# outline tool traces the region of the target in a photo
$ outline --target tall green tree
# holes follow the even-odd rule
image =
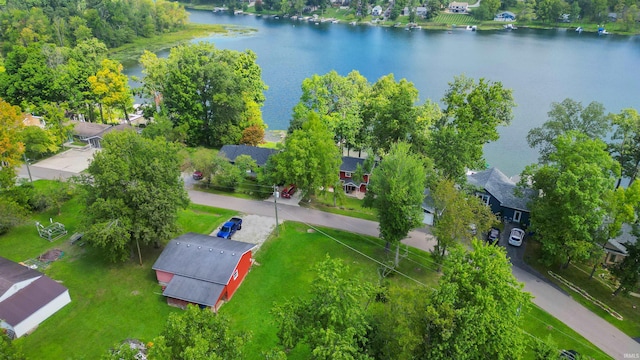
[[[311,112],[308,116],[308,120],[303,123],[302,129],[296,130],[285,139],[285,147],[283,151],[270,157],[266,170],[268,179],[272,184],[289,183],[295,184],[301,191],[304,197],[310,197],[321,191],[326,191],[338,181],[341,156],[339,148],[335,145],[332,134],[316,113]]]
[[[225,316],[217,314],[207,309],[201,309],[194,305],[189,305],[183,313],[171,313],[160,335],[153,340],[154,345],[148,350],[149,359],[169,360],[176,359],[220,359],[237,360],[245,358],[242,349],[244,344],[249,337],[247,334],[241,335],[232,332],[229,321]]]
[[[609,144],[609,149],[613,156],[621,164],[621,177],[617,180],[616,188],[620,186],[623,177],[629,178],[629,185],[633,184],[640,170],[640,114],[634,109],[624,109],[618,114],[611,114],[611,121],[615,130],[611,138],[613,142]]]
[[[533,199],[530,205],[531,213],[531,229],[536,232],[542,244],[543,259],[548,265],[563,260],[565,268],[573,260],[580,261],[588,258],[597,241],[595,235],[605,220],[606,212],[604,200],[609,192],[613,191],[613,185],[620,171],[619,166],[606,151],[604,142],[598,139],[591,139],[579,132],[570,132],[556,138],[551,144],[553,151],[548,156],[548,162],[543,165],[530,165],[523,171],[521,184],[528,184],[541,195]]]
[[[368,284],[359,281],[351,272],[348,266],[338,259],[332,259],[327,256],[325,260],[317,265],[315,269],[316,277],[312,283],[309,297],[292,299],[275,306],[272,311],[275,317],[278,330],[278,337],[280,344],[287,350],[293,349],[300,343],[308,344],[311,350],[311,359],[319,360],[348,359],[371,359],[366,354],[366,336],[369,329],[366,314],[366,304],[372,295],[371,288]]]
[[[475,196],[466,194],[460,190],[457,189],[452,181],[447,179],[441,179],[435,185],[431,193],[435,203],[436,214],[433,229],[433,233],[436,238],[436,243],[432,251],[433,256],[436,263],[441,264],[449,251],[456,244],[469,245],[473,236],[470,230],[471,224],[475,225],[477,230],[480,234],[484,234],[496,222],[496,218],[491,211],[491,209],[483,203]]]
[[[24,144],[21,140],[20,133],[24,127],[23,122],[23,115],[19,107],[10,105],[9,103],[0,98],[0,165],[0,188],[6,188],[14,185],[16,176],[16,167],[22,163],[22,158],[24,150]]]
[[[56,152],[60,147],[54,142],[55,138],[47,131],[36,126],[26,126],[21,132],[20,136],[25,148],[25,155],[30,159],[38,159],[47,154]]]
[[[584,108],[581,103],[569,98],[568,98],[559,103],[554,102],[551,106],[551,110],[547,113],[549,118],[541,127],[531,129],[527,135],[527,141],[530,147],[538,150],[540,154],[539,158],[541,162],[547,162],[550,154],[554,152],[553,141],[560,136],[566,134],[571,131],[577,131],[591,138],[600,139],[604,139],[605,135],[610,131],[611,127],[610,122],[605,113],[603,105],[597,102],[592,102]]]
[[[137,248],[139,260],[142,264],[140,246],[165,241],[174,236],[177,229],[177,215],[178,209],[187,207],[189,201],[180,174],[180,162],[177,145],[166,142],[163,138],[149,139],[143,138],[133,131],[111,132],[104,137],[102,150],[94,155],[94,159],[87,170],[91,180],[86,182],[86,194],[87,206],[84,216],[85,235],[91,245],[104,251],[110,261],[126,261]]]
[[[256,119],[255,112],[247,112],[248,107],[255,106],[260,107],[264,101],[263,91],[267,88],[261,78],[261,70],[256,61],[256,55],[250,51],[241,52],[215,49],[212,43],[199,43],[173,47],[167,59],[158,59],[155,55],[147,53],[142,57],[144,69],[144,89],[151,98],[162,96],[161,106],[175,126],[187,125],[187,143],[191,145],[201,145],[218,146],[226,144],[236,144],[240,142],[244,128],[262,123],[261,117]]]
[[[380,163],[373,171],[365,198],[365,205],[377,209],[380,232],[380,237],[387,242],[387,249],[392,245],[396,245],[395,266],[399,264],[400,241],[408,235],[409,231],[421,225],[423,217],[422,204],[427,176],[424,162],[419,155],[413,154],[410,150],[410,145],[403,142],[392,145],[390,152],[384,156]]]
[[[434,160],[436,169],[446,178],[463,183],[465,171],[469,169],[480,169],[485,167],[483,152],[484,145],[499,138],[497,127],[508,125],[513,117],[512,110],[515,105],[512,94],[512,90],[503,88],[500,82],[493,83],[482,78],[477,82],[464,76],[454,78],[442,100],[445,105],[444,113],[434,124],[430,136],[430,140],[425,147],[426,154]]]
[[[487,245],[478,240],[472,240],[473,250],[469,252],[458,246],[452,249],[444,264],[443,274],[439,281],[439,288],[430,296],[427,310],[423,313],[418,313],[418,334],[422,340],[415,350],[415,358],[428,359],[520,359],[524,357],[528,337],[522,329],[523,317],[519,315],[530,305],[531,296],[523,291],[523,285],[513,276],[510,263],[503,248]]]

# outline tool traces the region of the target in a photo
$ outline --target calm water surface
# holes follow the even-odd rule
[[[327,23],[318,25],[308,23],[248,16],[221,15],[206,11],[191,11],[191,22],[196,23],[231,24],[256,28],[258,32],[245,36],[219,36],[199,40],[213,42],[218,48],[240,50],[250,49],[257,54],[265,83],[269,86],[262,114],[270,129],[287,129],[292,109],[299,100],[302,80],[314,74],[324,74],[334,69],[343,76],[355,68],[372,83],[382,76],[393,73],[397,79],[404,78],[414,83],[420,93],[421,102],[428,99],[439,102],[454,76],[462,75],[502,82],[505,87],[513,89],[517,106],[511,126],[500,128],[501,140],[485,146],[485,155],[489,164],[497,167],[510,176],[518,174],[525,166],[537,161],[537,153],[528,147],[525,138],[527,132],[546,121],[551,102],[559,102],[568,97],[582,102],[585,106],[592,101],[602,102],[609,113],[629,107],[640,109],[640,37],[600,36],[563,30],[467,31],[427,31]],[[140,66],[132,65],[125,70],[130,75],[140,75]]]

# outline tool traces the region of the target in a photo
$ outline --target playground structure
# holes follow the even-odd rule
[[[49,241],[50,242],[54,241],[67,234],[67,230],[66,230],[64,225],[58,222],[54,222],[50,217],[50,224],[45,227],[40,222],[36,222],[36,227],[38,231],[40,237]]]

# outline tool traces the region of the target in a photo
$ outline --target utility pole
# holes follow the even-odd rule
[[[277,187],[278,186],[274,184],[274,193],[273,191],[274,199],[275,212],[276,222],[276,236],[279,236],[279,230],[278,223],[279,225],[278,218],[277,199],[279,197],[279,193]]]
[[[30,181],[31,182],[33,182],[32,177],[30,170],[28,158],[27,160],[26,155],[27,154],[23,153],[23,156],[27,169]]]

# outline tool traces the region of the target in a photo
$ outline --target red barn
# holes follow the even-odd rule
[[[253,262],[252,257],[252,250],[256,244],[247,243],[194,233],[188,233],[170,241],[152,267],[156,272],[157,279],[163,289],[163,295],[167,297],[168,303],[173,306],[184,308],[189,304],[194,304],[204,307],[209,307],[216,312],[225,301],[229,301],[247,274]]]

